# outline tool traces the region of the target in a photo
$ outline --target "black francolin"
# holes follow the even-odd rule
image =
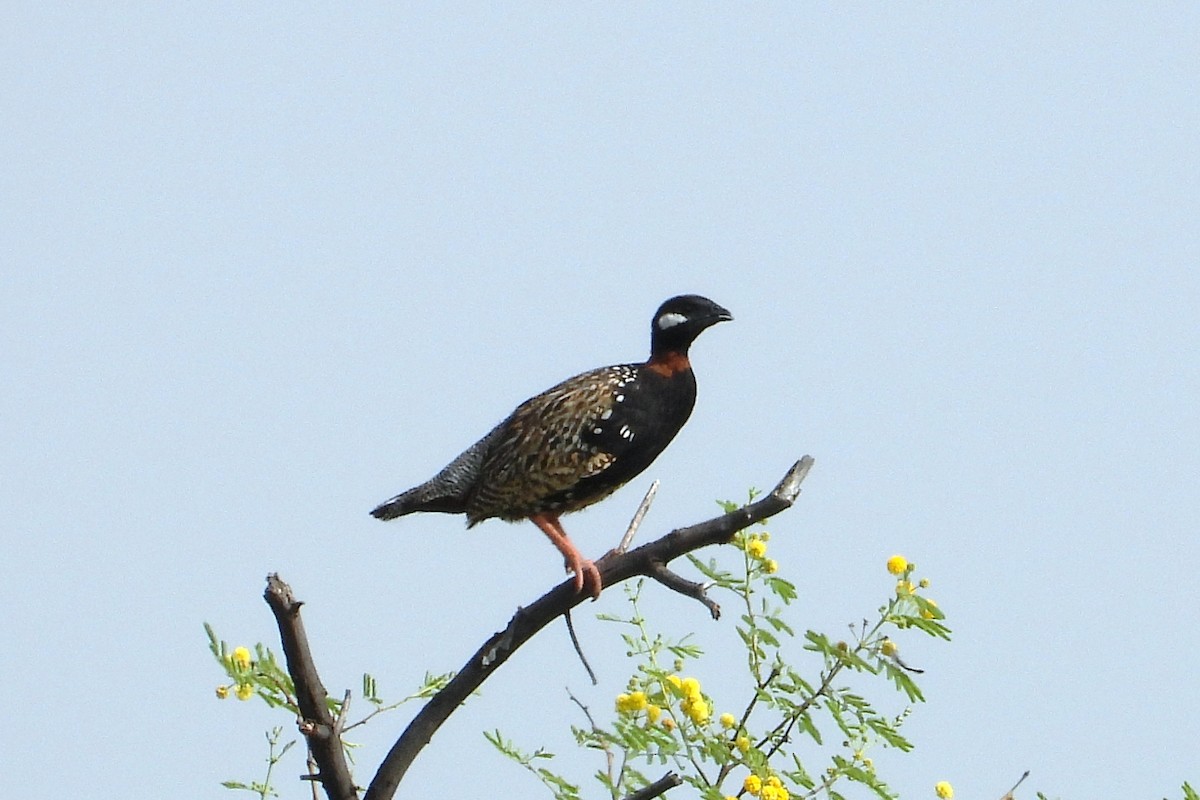
[[[567,569],[573,572],[576,592],[586,587],[597,598],[602,588],[599,570],[572,545],[559,520],[560,514],[578,510],[603,499],[647,468],[672,440],[690,416],[696,397],[696,384],[688,356],[689,346],[704,329],[733,317],[724,307],[698,295],[681,295],[663,302],[652,320],[650,358],[644,363],[609,366],[579,374],[522,403],[512,414],[430,480],[379,505],[370,514],[383,521],[418,511],[466,514],[469,527],[494,516],[509,521],[530,519],[546,534],[563,555]]]

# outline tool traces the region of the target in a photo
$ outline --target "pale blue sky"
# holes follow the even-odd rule
[[[257,777],[268,710],[216,698],[200,623],[210,621],[235,644],[277,640],[261,591],[266,572],[278,570],[298,591],[326,685],[337,694],[371,670],[388,696],[405,694],[426,670],[447,671],[560,575],[558,556],[534,527],[427,515],[382,525],[366,515],[377,502],[428,477],[526,397],[580,370],[645,356],[650,314],[670,294],[699,291],[731,309],[737,320],[706,333],[692,351],[701,393],[692,422],[651,470],[607,502],[566,520],[583,551],[598,555],[615,541],[651,478],[663,481],[645,536],[711,515],[714,500],[769,486],[804,452],[818,460],[798,506],[773,524],[772,553],[803,592],[792,621],[833,633],[877,608],[891,584],[881,565],[895,551],[919,563],[956,634],[953,644],[901,641],[929,697],[906,727],[917,751],[875,761],[904,797],[931,797],[935,780],[952,780],[960,798],[997,797],[1027,768],[1026,789],[1063,797],[1177,796],[1180,782],[1200,778],[1198,648],[1200,308],[1200,10],[1189,4],[704,5],[634,4],[334,6],[16,4],[0,12],[0,375],[0,508],[3,563],[0,672],[12,709],[0,735],[7,792],[20,797],[228,797],[219,780]],[[571,753],[567,725],[581,722],[563,687],[602,709],[625,681],[613,632],[582,613],[576,619],[603,683],[589,688],[560,627],[535,640],[435,737],[400,793],[548,797],[479,734],[497,726],[526,745]],[[736,647],[731,621],[712,623],[694,602],[663,596],[656,611],[673,631],[699,630],[718,660],[695,670],[722,703],[722,654]],[[358,780],[365,782],[408,716],[399,714],[363,735]],[[580,781],[600,765],[588,754],[558,763]],[[620,611],[619,592],[587,610]]]

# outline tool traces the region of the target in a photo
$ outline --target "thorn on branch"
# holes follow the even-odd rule
[[[668,569],[663,563],[655,561],[651,563],[648,575],[661,584],[674,591],[697,600],[708,609],[714,620],[718,620],[720,616],[720,605],[707,596],[705,584],[691,581],[684,578]]]
[[[1015,791],[1030,775],[1030,771],[1026,770],[1020,778],[1014,785],[1000,800],[1013,800]]]
[[[626,532],[615,551],[618,555],[627,551],[658,490],[659,482],[656,478],[652,483],[631,520]]]

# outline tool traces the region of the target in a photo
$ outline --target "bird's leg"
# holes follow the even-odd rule
[[[531,516],[530,520],[542,530],[562,554],[567,570],[574,573],[574,584],[577,592],[582,591],[587,585],[594,600],[599,598],[602,586],[600,573],[592,561],[584,558],[565,533],[556,514],[540,512]]]

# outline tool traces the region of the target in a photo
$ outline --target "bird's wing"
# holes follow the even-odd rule
[[[611,467],[631,441],[608,433],[608,423],[624,387],[636,377],[636,366],[621,365],[592,371],[572,378],[526,401],[506,420],[483,463],[469,514],[475,519],[497,516],[511,519],[520,518],[540,509],[549,498],[561,498],[581,481],[599,476]]]

